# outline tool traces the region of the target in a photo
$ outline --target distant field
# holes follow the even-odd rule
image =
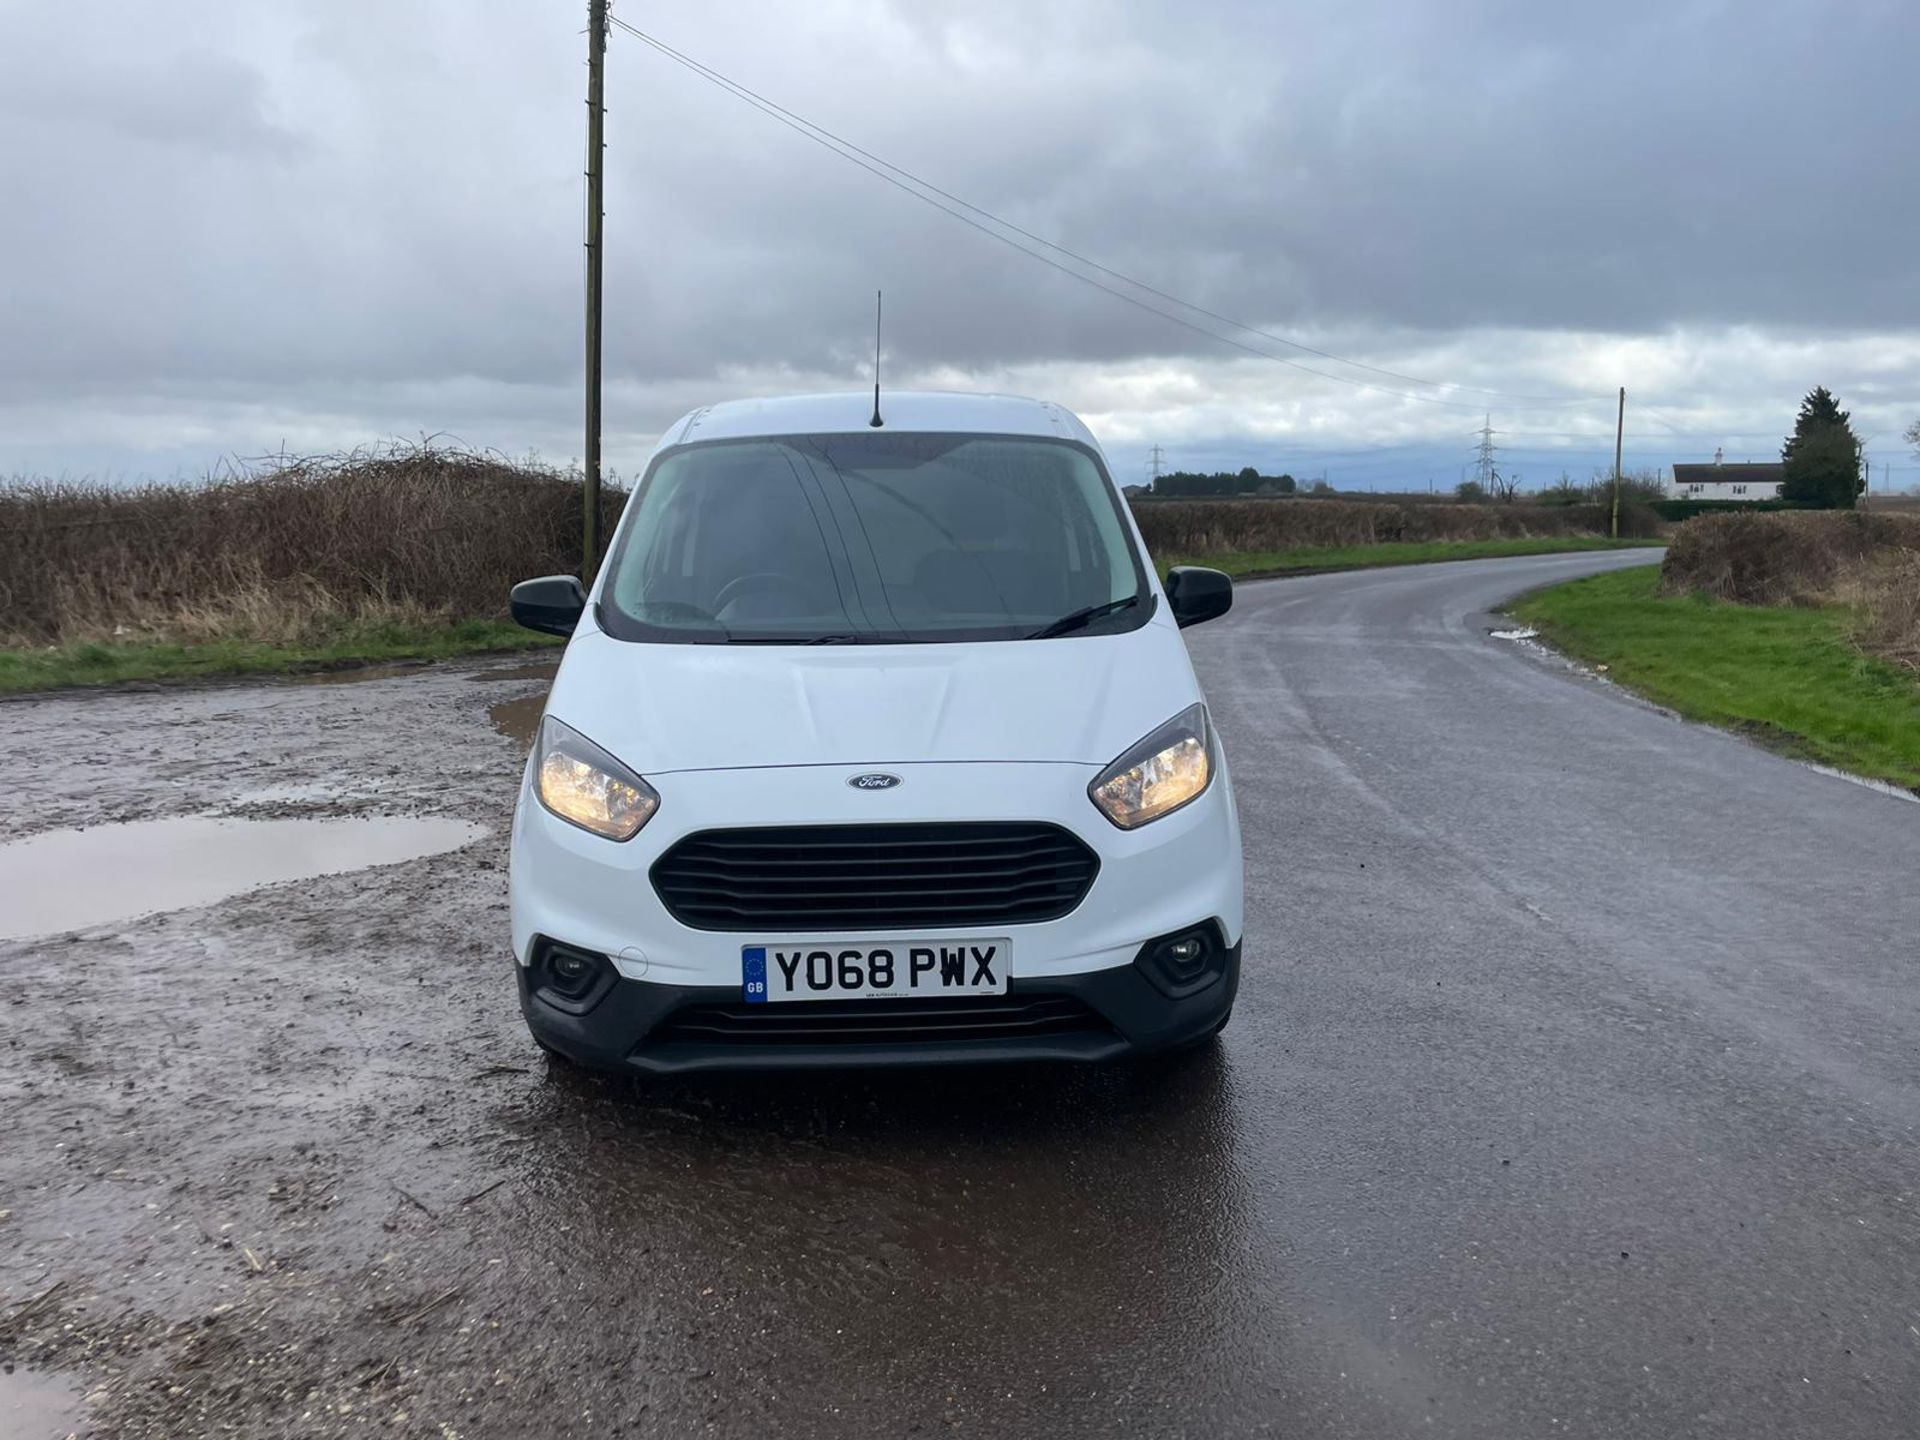
[[[1212,554],[1167,556],[1158,561],[1162,574],[1172,565],[1195,564],[1218,568],[1235,577],[1248,579],[1297,573],[1409,565],[1425,563],[1656,546],[1663,542],[1657,539],[1610,540],[1599,536],[1571,536],[1455,541],[1406,542],[1342,547],[1305,547],[1275,551],[1236,551]]]
[[[1268,553],[1307,549],[1576,536],[1594,538],[1608,534],[1609,512],[1599,505],[1545,506],[1534,504],[1382,503],[1362,500],[1268,499],[1147,501],[1134,504],[1134,514],[1150,551],[1157,557]],[[1631,506],[1623,512],[1623,535],[1647,539],[1659,533],[1661,523],[1651,512]]]

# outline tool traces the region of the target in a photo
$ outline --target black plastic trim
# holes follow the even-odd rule
[[[516,965],[523,1013],[534,1036],[546,1047],[586,1066],[633,1073],[667,1073],[947,1065],[1027,1061],[1092,1063],[1192,1046],[1215,1031],[1231,1010],[1238,986],[1241,946],[1224,949],[1221,967],[1208,986],[1175,1000],[1162,993],[1137,963],[1082,974],[1011,980],[1008,998],[1023,1001],[1066,996],[1097,1017],[1099,1024],[1038,1033],[928,1039],[863,1037],[796,1041],[786,1036],[763,1044],[716,1036],[690,1036],[670,1022],[683,1011],[739,1006],[740,987],[684,987],[619,978],[588,1014],[562,1010],[529,981],[528,968]],[[770,1011],[801,1011],[814,1001],[765,1007]]]
[[[1219,979],[1228,962],[1228,950],[1222,928],[1216,920],[1154,938],[1143,945],[1133,962],[1156,988],[1171,999],[1180,999],[1206,989]],[[1189,937],[1200,939],[1205,947],[1201,956],[1191,967],[1181,967],[1165,957],[1163,947]]]
[[[578,1016],[586,1015],[602,1002],[620,978],[612,963],[605,955],[579,947],[567,945],[537,935],[531,947],[531,964],[523,969],[523,985],[528,986],[544,1005],[562,1013]],[[554,956],[562,953],[586,958],[597,968],[589,984],[582,987],[568,987],[555,978],[550,967]]]

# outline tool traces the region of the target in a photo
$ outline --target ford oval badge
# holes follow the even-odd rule
[[[848,784],[857,790],[886,790],[896,787],[902,783],[900,776],[884,772],[871,772],[850,777]]]

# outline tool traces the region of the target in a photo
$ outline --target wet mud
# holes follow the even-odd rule
[[[549,672],[522,663],[356,676],[357,682],[47,699],[8,707],[6,826],[14,852],[86,842],[60,884],[105,895],[140,869],[206,884],[137,918],[110,918],[107,900],[60,933],[0,941],[0,1361],[16,1366],[0,1402],[45,1375],[59,1412],[14,1408],[14,1430],[123,1436],[404,1434],[443,1435],[1109,1433],[1109,1418],[1147,1406],[1202,1417],[1219,1397],[1170,1397],[1150,1376],[1175,1363],[1203,1372],[1244,1344],[1248,1239],[1234,1144],[1240,1104],[1225,1060],[1101,1071],[937,1073],[644,1085],[552,1068],[523,1032],[508,967],[505,862],[511,800]],[[208,834],[235,841],[259,823],[431,830],[433,854],[275,876],[272,845],[235,845],[194,874]],[[24,905],[43,887],[0,865],[5,894]],[[154,863],[118,844],[150,839]]]

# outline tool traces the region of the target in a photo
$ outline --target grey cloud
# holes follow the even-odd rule
[[[882,3],[677,2],[622,13],[769,96],[1028,228],[1210,307],[1368,358],[1434,348],[1478,384],[1535,389],[1553,346],[1490,358],[1453,342],[1487,332],[1663,336],[1747,326],[1757,335],[1907,334],[1920,328],[1920,195],[1904,173],[1920,105],[1910,72],[1920,12],[1894,0],[1623,4],[1601,11],[1500,0],[1438,6],[1395,0]],[[11,216],[0,232],[0,402],[16,427],[36,409],[198,415],[171,436],[271,425],[281,414],[372,428],[444,402],[486,444],[568,432],[579,365],[582,41],[573,11],[506,0],[291,0],[271,6],[192,0],[157,9],[107,0],[84,68],[46,62],[77,44],[66,6],[0,12],[0,190]],[[871,290],[888,289],[889,351],[901,373],[1108,375],[1114,365],[1218,367],[1236,352],[1048,270],[846,165],[616,32],[610,72],[609,371],[636,432],[703,387],[863,378]],[[1272,366],[1273,390],[1309,398],[1339,391]],[[1873,379],[1876,398],[1920,391],[1907,363]],[[1368,419],[1410,408],[1376,394],[1348,422],[1365,445]],[[16,444],[47,454],[54,424]],[[1612,374],[1554,381],[1604,389]]]

